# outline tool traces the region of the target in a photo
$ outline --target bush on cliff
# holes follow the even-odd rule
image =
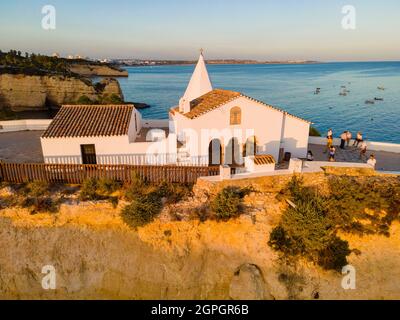
[[[90,98],[85,95],[81,96],[80,96],[77,101],[76,104],[81,105],[91,105],[95,103],[90,99]]]
[[[79,196],[79,199],[83,201],[92,201],[101,199],[101,197],[98,193],[97,191],[98,187],[98,183],[97,179],[93,178],[90,178],[85,180],[82,184],[81,189]]]
[[[22,186],[19,190],[20,198],[19,203],[22,207],[26,208],[30,208],[31,215],[40,212],[49,212],[54,213],[59,210],[60,201],[52,198],[50,191],[50,183],[38,181],[34,181]]]
[[[160,199],[164,199],[166,204],[176,203],[180,201],[185,198],[191,194],[193,185],[191,184],[184,184],[174,183],[163,181],[159,183],[148,183],[144,181],[135,173],[133,173],[131,183],[127,187],[125,191],[125,198],[129,201],[131,201],[139,198],[146,194],[153,192],[158,195]]]
[[[400,179],[396,178],[368,177],[328,176],[329,195],[321,195],[316,188],[305,186],[302,179],[295,177],[291,180],[286,189],[281,192],[280,197],[289,198],[296,206],[289,206],[283,214],[279,225],[270,234],[269,245],[278,250],[292,256],[301,255],[306,257],[325,268],[338,270],[347,263],[347,257],[351,252],[348,243],[337,236],[338,231],[350,232],[360,234],[381,234],[389,236],[390,225],[395,219],[399,219],[400,201]]]
[[[96,178],[88,178],[82,183],[81,190],[79,195],[79,199],[83,201],[89,201],[102,200],[109,199],[114,206],[115,204],[115,200],[119,199],[111,196],[114,192],[121,188],[121,184],[111,179],[105,178],[98,179]]]
[[[150,193],[132,201],[130,204],[124,207],[121,213],[121,216],[124,222],[131,227],[135,228],[143,226],[151,222],[162,209],[162,205],[160,197],[157,193]]]
[[[245,196],[250,192],[250,189],[237,187],[233,186],[228,186],[220,191],[212,202],[211,204],[211,208],[214,212],[218,220],[219,219],[226,219],[233,218],[239,216],[242,211],[243,207],[242,201]]]
[[[321,266],[328,269],[338,269],[347,264],[346,256],[350,254],[347,242],[340,240],[341,250],[335,250],[338,243],[338,239],[336,235],[336,226],[329,216],[329,205],[324,197],[322,196],[314,189],[305,187],[301,179],[294,177],[289,183],[287,188],[295,207],[290,206],[284,211],[279,225],[273,229],[270,235],[269,245],[273,248],[291,256],[301,255],[317,263]]]

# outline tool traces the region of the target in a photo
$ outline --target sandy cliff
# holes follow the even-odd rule
[[[333,271],[325,271],[305,261],[290,265],[267,245],[270,231],[276,225],[282,211],[282,203],[276,200],[273,190],[280,183],[260,181],[259,187],[270,190],[270,196],[253,194],[246,198],[246,203],[252,205],[252,211],[236,219],[225,222],[207,221],[203,223],[196,220],[172,221],[165,212],[154,222],[136,231],[129,229],[122,221],[117,210],[107,203],[64,204],[59,213],[30,215],[25,209],[3,209],[0,213],[0,298],[55,299],[99,298],[160,299],[314,299],[400,299],[400,223],[394,223],[391,228],[391,237],[375,236],[344,236],[353,248],[357,248],[360,254],[351,254],[348,261],[357,269],[357,286],[355,290],[345,290],[341,287],[342,275]],[[57,290],[47,292],[41,288],[41,267],[51,264],[57,269]],[[200,196],[206,187],[200,185],[195,191]],[[314,177],[314,183],[321,183],[321,177]],[[193,202],[182,204],[193,208]]]
[[[115,94],[122,98],[122,93],[117,81],[113,79],[105,79],[100,91],[93,86],[90,81],[78,78],[59,76],[34,76],[15,74],[0,74],[0,107],[9,107],[15,111],[30,110],[42,110],[46,109],[50,106],[59,106],[63,104],[75,103],[83,94],[92,100],[96,100],[102,95],[109,94],[107,95]]]

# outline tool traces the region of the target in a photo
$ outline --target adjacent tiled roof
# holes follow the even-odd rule
[[[191,107],[191,111],[185,114],[185,116],[192,119],[197,117],[220,106],[225,104],[238,97],[241,96],[241,93],[227,90],[215,89],[194,100],[190,102]]]
[[[262,105],[283,113],[290,116],[306,122],[311,124],[311,122],[302,118],[298,117],[278,108],[265,103],[245,95],[239,92],[232,91],[228,90],[218,89],[214,89],[208,93],[196,99],[191,102],[191,111],[184,114],[187,118],[193,119],[198,117],[210,111],[226,104],[240,97],[243,97],[250,100],[258,103]],[[170,111],[174,112],[173,113],[180,110],[177,108]]]
[[[254,157],[254,161],[255,165],[262,165],[271,164],[275,164],[275,160],[273,156],[271,155],[255,155]]]
[[[49,126],[42,136],[43,138],[76,137],[111,136],[128,135],[129,124],[134,106],[132,105],[63,105]]]

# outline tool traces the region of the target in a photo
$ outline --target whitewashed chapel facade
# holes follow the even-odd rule
[[[253,163],[256,157],[260,163],[274,164],[286,152],[290,152],[292,157],[305,158],[307,153],[310,122],[247,96],[238,92],[213,88],[207,70],[203,55],[201,54],[187,88],[178,105],[170,109],[169,120],[151,120],[143,119],[133,105],[107,106],[63,106],[41,138],[43,154],[46,162],[129,164],[175,164],[214,165],[225,164],[235,167],[241,167]]]
[[[268,154],[277,160],[286,152],[290,152],[293,157],[305,158],[307,153],[310,122],[247,96],[238,92],[219,89],[213,89],[206,67],[203,55],[201,55],[186,91],[178,106],[171,109],[170,114],[170,131],[175,133],[182,149],[194,159],[198,158],[207,163],[212,159],[231,165],[245,162],[242,157]]]

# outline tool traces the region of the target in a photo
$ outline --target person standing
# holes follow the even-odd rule
[[[360,160],[362,160],[366,158],[367,146],[367,145],[366,141],[362,141],[361,145],[360,154]]]
[[[333,144],[333,140],[332,136],[327,136],[327,143],[326,148],[324,152],[325,153],[329,152],[330,149]]]
[[[345,149],[345,146],[347,138],[347,131],[345,131],[341,134],[340,139],[341,137],[341,142],[340,147],[341,149]]]
[[[333,132],[331,128],[328,130],[327,137],[327,138],[331,137],[333,140]]]
[[[367,164],[374,168],[374,170],[376,166],[376,162],[377,162],[375,157],[374,154],[371,154],[370,158],[368,159]]]
[[[331,162],[335,162],[335,154],[336,150],[334,146],[332,144],[329,151],[329,161]]]
[[[347,147],[349,147],[352,137],[352,133],[349,131],[347,131],[347,135],[346,139],[347,143]]]
[[[357,148],[362,141],[363,143],[363,137],[361,132],[358,132],[356,138],[356,139],[353,144],[353,146],[357,146]]]
[[[312,152],[310,149],[307,154],[307,161],[314,161],[314,157]]]

